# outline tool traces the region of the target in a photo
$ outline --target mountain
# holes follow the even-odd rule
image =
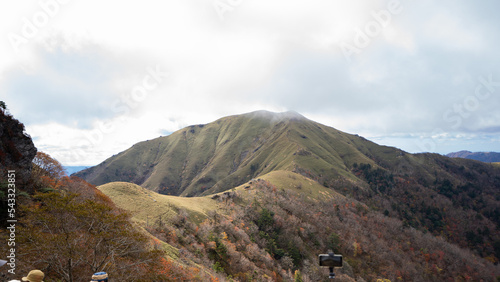
[[[446,156],[453,158],[463,158],[476,160],[489,163],[500,162],[500,153],[494,152],[478,152],[462,151],[458,151],[460,152],[455,152],[447,154]]]
[[[376,157],[383,157],[392,162],[397,158],[406,155],[403,151],[387,147],[379,146],[361,137],[344,133],[335,129],[312,121],[294,112],[274,113],[259,111],[247,114],[222,118],[209,124],[189,126],[170,135],[136,144],[131,148],[112,157],[97,166],[81,171],[76,175],[95,185],[99,185],[114,181],[123,181],[132,182],[152,190],[165,194],[188,196],[204,195],[229,189],[262,174],[277,170],[301,171],[321,176],[326,179],[342,179],[355,183],[360,179],[351,172],[351,168],[354,163],[367,163],[376,167]]]
[[[360,136],[346,133],[310,120],[294,112],[278,113],[260,111],[247,114],[225,117],[208,124],[189,126],[167,136],[139,143],[99,164],[75,174],[93,184],[100,185],[118,181],[130,182],[152,191],[172,196],[194,196],[189,205],[184,199],[162,205],[180,211],[178,205],[197,206],[197,199],[204,199],[198,205],[206,208],[199,212],[188,209],[187,214],[197,214],[194,225],[199,224],[205,214],[214,223],[217,212],[206,197],[221,197],[225,213],[232,218],[241,218],[247,212],[253,215],[238,224],[242,226],[253,226],[247,235],[257,240],[277,261],[287,253],[296,266],[305,266],[304,258],[309,257],[329,240],[338,240],[321,233],[321,239],[315,237],[321,227],[320,220],[309,226],[316,215],[325,215],[335,225],[344,226],[347,230],[327,229],[345,239],[342,251],[351,254],[349,263],[357,274],[366,271],[380,258],[374,241],[387,235],[387,248],[380,248],[385,252],[400,250],[413,257],[423,257],[428,268],[408,266],[405,273],[415,273],[415,269],[436,274],[432,279],[420,278],[415,281],[440,281],[439,273],[454,273],[453,257],[469,257],[468,251],[483,258],[481,263],[497,263],[500,256],[500,167],[467,159],[451,158],[437,154],[410,154],[396,148],[378,145]],[[136,208],[126,193],[139,189],[126,185],[119,190],[125,199],[118,200],[124,208],[145,215],[139,203]],[[343,197],[334,202],[306,194],[309,183],[314,184],[316,195],[324,195],[325,189]],[[234,191],[247,194],[255,185],[265,193],[257,199],[240,196],[233,199]],[[285,229],[288,215],[295,215],[289,220],[303,220],[305,225],[292,230]],[[390,228],[398,241],[391,245],[390,234],[380,234],[380,228]],[[288,232],[296,232],[303,229],[301,240],[287,237]],[[261,186],[261,180],[277,174],[281,176]],[[158,198],[155,193],[143,196],[164,203],[166,198]],[[187,242],[191,244],[218,244],[211,236],[207,242]],[[170,230],[168,234],[160,235],[166,238],[186,231]],[[114,185],[103,189],[113,200]],[[466,280],[473,274],[461,274],[454,279]],[[373,251],[365,253],[362,244],[369,244]],[[299,185],[289,182],[292,178],[303,179]],[[273,212],[279,224],[270,224]],[[432,252],[422,241],[432,242]],[[174,226],[184,226],[187,220],[183,219]],[[294,207],[303,207],[303,211],[291,212]],[[159,211],[146,212],[147,219]],[[363,242],[359,236],[349,237],[363,231]],[[352,209],[349,219],[344,209]],[[396,220],[390,227],[384,221]],[[306,247],[295,249],[303,241]],[[453,250],[457,246],[468,252]],[[415,235],[417,231],[429,236]],[[447,250],[439,250],[440,243]],[[369,224],[370,220],[377,221],[375,225]],[[214,232],[223,232],[217,226]],[[453,244],[444,246],[441,241]],[[193,225],[189,229],[199,230]],[[403,278],[412,276],[396,275]]]
[[[89,168],[89,166],[65,166],[63,167],[67,175],[71,175],[87,168]]]

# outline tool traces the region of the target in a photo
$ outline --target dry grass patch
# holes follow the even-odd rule
[[[98,189],[111,198],[116,205],[121,208],[128,211],[132,214],[134,220],[142,224],[149,225],[156,224],[159,219],[166,221],[177,214],[180,209],[184,210],[189,214],[191,219],[197,222],[202,221],[206,216],[208,211],[217,210],[217,202],[208,197],[194,197],[190,198],[164,195],[159,194],[132,183],[122,182],[114,182],[98,186]]]

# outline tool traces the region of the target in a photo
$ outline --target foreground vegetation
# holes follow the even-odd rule
[[[13,279],[34,269],[41,269],[46,275],[45,281],[88,281],[92,274],[99,271],[106,271],[112,277],[125,281],[189,281],[192,277],[191,270],[180,265],[169,258],[166,254],[165,248],[130,220],[130,215],[125,211],[115,206],[109,198],[93,186],[78,178],[66,176],[60,164],[49,156],[39,152],[33,163],[32,193],[18,192],[16,242],[16,275],[8,274],[6,278]],[[2,227],[1,238],[5,243],[9,235]],[[2,253],[7,253],[7,244],[2,244]],[[202,277],[210,279],[210,274]]]

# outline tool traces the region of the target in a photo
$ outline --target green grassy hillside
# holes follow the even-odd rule
[[[332,128],[311,121],[297,114],[291,113],[275,114],[267,112],[255,112],[249,114],[227,117],[205,125],[190,126],[165,137],[139,143],[95,167],[82,171],[77,175],[96,185],[117,181],[133,182],[151,190],[166,194],[188,196],[208,194],[225,190],[243,183],[255,177],[275,170],[304,171],[334,179],[341,177],[353,182],[359,181],[350,171],[350,167],[354,162],[376,164],[366,155],[375,150],[379,150],[377,145],[360,137],[343,133]],[[388,147],[382,150],[395,150]]]

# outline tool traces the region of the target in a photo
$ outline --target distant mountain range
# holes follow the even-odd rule
[[[478,152],[462,151],[458,151],[460,152],[455,152],[447,154],[446,156],[453,158],[463,158],[476,160],[489,163],[496,162],[500,162],[500,153],[494,152]]]
[[[89,168],[89,166],[64,166],[64,169],[69,177],[71,175],[78,172],[87,168]]]

